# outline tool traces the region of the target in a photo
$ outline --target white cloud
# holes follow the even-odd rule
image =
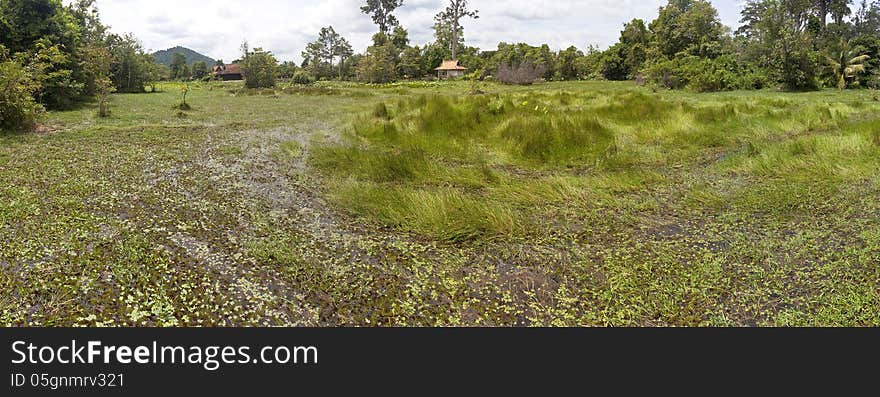
[[[273,51],[280,60],[300,60],[300,54],[306,43],[314,39],[321,27],[331,25],[351,42],[357,51],[364,51],[376,29],[369,17],[359,11],[364,0],[254,0],[235,2],[212,2],[190,0],[97,0],[103,21],[116,33],[133,32],[148,49],[159,50],[179,45],[191,48],[212,57],[228,60],[236,58],[241,42],[247,39],[252,46],[259,46]],[[582,49],[590,44],[605,47],[616,41],[623,23],[635,18],[653,19],[664,0],[470,0],[470,8],[480,10],[480,19],[463,21],[467,43],[485,49],[494,49],[500,41],[536,44],[546,43],[555,49],[574,45]],[[405,0],[405,5],[395,13],[403,26],[408,29],[413,44],[423,44],[432,40],[433,16],[445,6],[446,0]],[[738,21],[738,0],[717,0],[716,4],[725,23],[733,25]]]

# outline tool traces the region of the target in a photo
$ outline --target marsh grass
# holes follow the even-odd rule
[[[199,109],[177,118],[180,84],[163,84],[158,94],[114,94],[114,117],[96,118],[93,108],[48,113],[45,123],[58,130],[44,134],[0,134],[0,289],[0,325],[83,326],[395,325],[404,326],[653,326],[880,325],[880,222],[880,128],[875,93],[861,90],[796,93],[757,91],[708,94],[650,90],[615,82],[550,82],[527,87],[486,84],[481,95],[466,95],[469,82],[407,83],[378,86],[324,82],[314,84],[346,95],[300,92],[234,96],[241,83],[192,84],[188,99]]]
[[[351,125],[345,144],[320,148],[310,157],[313,164],[332,179],[331,196],[339,206],[367,219],[444,240],[457,241],[487,237],[513,237],[548,233],[571,220],[558,218],[560,206],[591,208],[601,206],[640,211],[657,211],[658,206],[619,199],[619,193],[670,189],[667,178],[632,177],[676,172],[683,167],[710,167],[710,172],[751,176],[764,180],[760,186],[720,191],[702,182],[682,196],[680,204],[694,211],[716,213],[727,208],[725,202],[764,206],[776,213],[796,210],[787,199],[792,190],[777,188],[785,183],[815,183],[812,187],[859,180],[877,171],[877,119],[857,117],[871,107],[863,102],[804,102],[795,97],[720,97],[716,100],[695,100],[685,97],[667,97],[638,90],[603,92],[561,91],[514,92],[473,96],[420,95],[380,102]],[[814,189],[804,194],[815,200],[831,191]],[[754,194],[766,190],[783,193]]]

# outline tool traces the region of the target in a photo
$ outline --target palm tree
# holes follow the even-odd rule
[[[850,42],[842,40],[837,50],[825,55],[826,61],[831,72],[838,82],[838,88],[843,91],[847,86],[847,79],[851,79],[862,73],[866,70],[865,62],[871,58],[867,55],[859,55],[856,49],[851,48]]]

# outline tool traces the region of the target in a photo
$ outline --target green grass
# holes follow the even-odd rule
[[[880,105],[869,91],[826,91],[797,94],[766,91],[707,94],[649,90],[622,83],[590,82],[551,83],[525,87],[486,85],[481,95],[468,95],[469,83],[405,83],[374,86],[324,82],[309,86],[245,91],[237,84],[192,84],[186,100],[194,109],[178,115],[179,87],[168,84],[157,94],[113,95],[111,118],[96,118],[93,106],[49,114],[44,123],[60,130],[50,134],[0,134],[0,321],[2,325],[171,326],[311,325],[743,326],[880,325]]]

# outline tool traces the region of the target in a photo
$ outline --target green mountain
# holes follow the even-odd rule
[[[156,59],[156,62],[170,67],[172,60],[173,54],[180,53],[186,57],[187,64],[190,66],[198,61],[204,61],[210,69],[215,63],[215,60],[209,57],[187,48],[178,46],[164,50],[158,51],[153,54]]]

